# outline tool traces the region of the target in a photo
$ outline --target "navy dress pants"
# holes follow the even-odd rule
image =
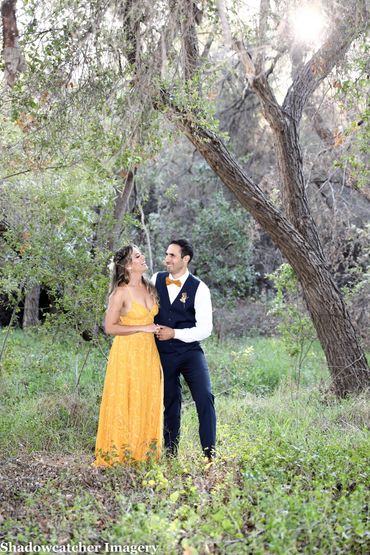
[[[200,441],[205,455],[209,457],[214,456],[216,437],[216,417],[214,403],[214,397],[212,393],[208,366],[202,349],[198,347],[183,353],[159,353],[163,369],[164,381],[164,435],[165,447],[170,454],[176,455],[177,453],[180,432],[181,406],[182,396],[181,391],[180,374],[182,374],[189,388],[196,407],[198,416]]]

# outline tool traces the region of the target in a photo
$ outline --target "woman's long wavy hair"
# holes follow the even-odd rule
[[[113,264],[111,281],[108,295],[111,295],[118,286],[129,283],[130,275],[128,268],[129,265],[132,260],[133,250],[135,248],[139,248],[135,245],[127,245],[118,250],[113,257]],[[148,279],[142,276],[142,281],[151,297],[152,297],[154,302],[158,303],[158,295],[156,289]]]

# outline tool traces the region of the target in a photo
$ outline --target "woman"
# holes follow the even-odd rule
[[[147,269],[144,257],[136,246],[129,245],[120,249],[113,258],[113,273],[105,324],[105,333],[115,336],[109,356],[100,411],[99,423],[96,444],[96,466],[110,466],[115,463],[132,460],[141,461],[153,455],[158,458],[161,451],[163,403],[163,382],[160,361],[153,334],[159,327],[152,322],[158,311],[156,289],[142,276]]]

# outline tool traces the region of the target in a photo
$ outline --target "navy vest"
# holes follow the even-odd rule
[[[158,272],[156,280],[156,288],[158,292],[160,301],[159,313],[154,320],[155,324],[164,325],[176,329],[181,329],[194,327],[196,323],[194,303],[195,295],[199,285],[200,280],[190,274],[183,285],[173,303],[170,303],[167,287],[164,279],[170,274],[167,272]],[[188,343],[176,339],[172,339],[167,341],[156,341],[158,349],[160,353],[182,353],[200,346],[199,341]]]

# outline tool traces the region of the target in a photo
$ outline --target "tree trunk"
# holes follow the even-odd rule
[[[33,288],[26,292],[24,309],[23,324],[24,329],[31,327],[36,326],[40,323],[39,318],[39,308],[40,290],[40,286],[36,284]]]
[[[185,134],[224,183],[269,234],[293,267],[302,286],[304,297],[326,357],[336,394],[342,396],[365,389],[369,386],[370,373],[364,353],[356,338],[356,334],[342,296],[327,266],[315,223],[310,212],[307,200],[303,175],[303,165],[298,130],[303,110],[309,98],[335,65],[344,55],[352,42],[364,27],[366,9],[363,2],[359,3],[354,13],[348,12],[341,22],[337,21],[330,36],[322,47],[295,75],[282,106],[279,105],[266,78],[272,71],[263,71],[263,55],[258,53],[255,65],[242,40],[234,39],[227,20],[224,0],[218,0],[217,5],[226,43],[238,53],[247,80],[260,99],[265,117],[273,132],[277,161],[279,170],[285,217],[276,209],[230,155],[220,139],[214,134],[198,126],[196,114],[183,112],[173,105],[167,91],[162,91],[162,101],[170,109],[167,114]],[[267,30],[268,0],[261,2],[259,37],[262,45]]]
[[[301,283],[305,300],[321,344],[324,351],[336,394],[341,397],[366,389],[370,384],[370,373],[364,352],[358,342],[356,334],[342,296],[326,264],[321,252],[313,248],[311,241],[307,240],[273,205],[265,196],[261,190],[244,172],[237,162],[230,154],[220,139],[213,133],[198,126],[192,117],[182,113],[172,106],[172,111],[167,111],[168,115],[185,134],[228,188],[233,192],[239,201],[271,236],[295,271]],[[163,91],[163,99],[168,108],[171,102]]]
[[[4,0],[1,5],[2,24],[3,32],[3,56],[5,65],[4,78],[6,84],[10,89],[15,83],[18,73],[24,71],[25,67],[25,63],[24,58],[18,43],[18,34],[16,16],[16,0]]]
[[[130,197],[134,188],[136,169],[135,167],[134,171],[129,170],[125,176],[123,190],[116,189],[116,193],[113,218],[113,227],[108,238],[108,246],[111,251],[114,251],[118,245],[120,236],[122,229],[122,219],[127,210]]]
[[[184,59],[183,64],[185,80],[188,81],[193,77],[198,64],[199,56],[198,41],[196,31],[196,25],[195,25],[197,17],[200,17],[200,12],[193,0],[182,0],[179,21],[180,21],[182,45],[183,55]]]
[[[153,259],[151,243],[150,235],[148,227],[146,224],[144,211],[140,200],[138,196],[137,199],[137,204],[140,214],[142,227],[145,235],[147,248],[147,257],[149,270],[152,275],[154,272],[153,263]]]

